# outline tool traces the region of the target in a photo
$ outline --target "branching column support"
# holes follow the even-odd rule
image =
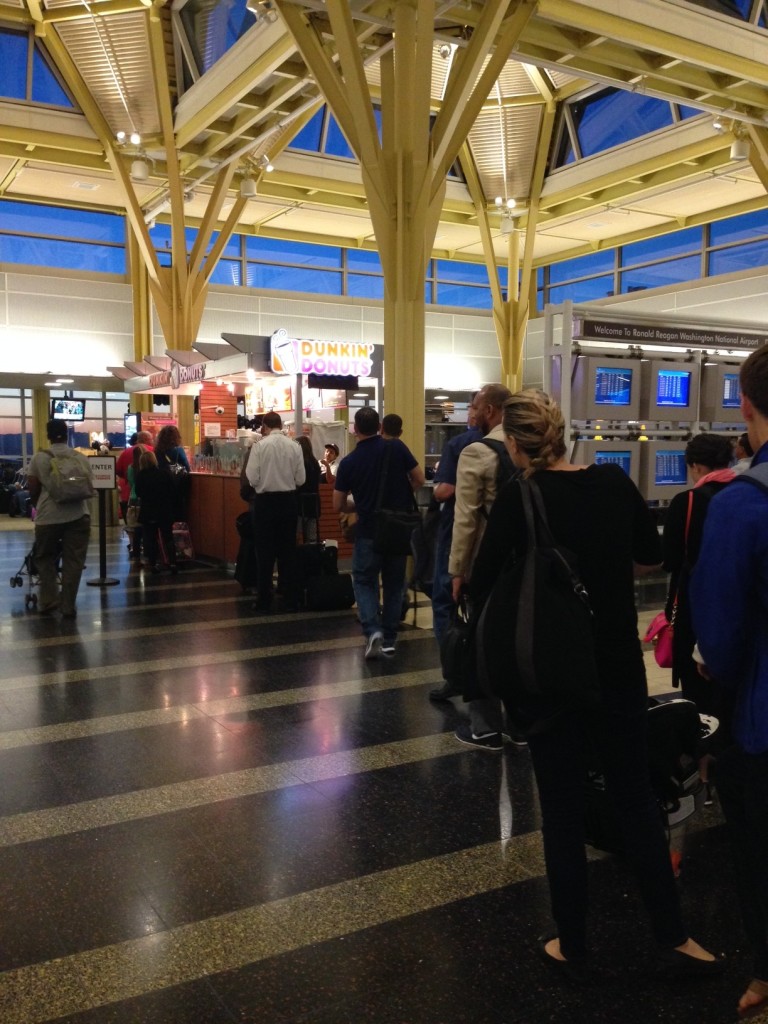
[[[394,31],[393,46],[381,57],[382,142],[378,136],[357,34],[369,31],[367,24],[356,27],[349,0],[327,0],[326,9],[330,19],[338,65],[319,35],[312,20],[286,0],[277,0],[277,5],[305,61],[358,158],[382,265],[385,285],[384,349],[386,409],[404,416],[404,439],[417,455],[424,453],[424,371],[425,271],[434,240],[445,194],[446,176],[512,48],[534,8],[528,0],[504,0],[486,5],[467,47],[463,48],[452,68],[444,102],[430,134],[430,85],[434,43],[435,0],[393,0]]]

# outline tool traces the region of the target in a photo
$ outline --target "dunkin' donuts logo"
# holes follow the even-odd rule
[[[289,338],[285,329],[280,329],[271,336],[271,359],[273,372],[280,374],[315,374],[319,375],[369,377],[372,371],[373,343],[367,343],[323,341],[308,339],[295,339]]]
[[[173,361],[171,366],[170,375],[170,382],[171,386],[175,391],[182,385],[189,383],[199,382],[205,380],[205,363],[199,363],[188,366]]]

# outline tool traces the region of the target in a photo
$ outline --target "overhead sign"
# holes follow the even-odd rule
[[[96,490],[110,490],[116,488],[116,474],[115,472],[116,460],[115,456],[88,456],[88,462],[91,472],[93,485]]]
[[[170,387],[174,390],[185,384],[204,381],[206,374],[206,363],[202,362],[189,365],[184,365],[173,361],[169,370],[162,370],[149,375],[148,379],[150,388]]]
[[[278,374],[316,374],[322,376],[338,376],[371,377],[374,345],[370,343],[324,341],[309,339],[291,339],[283,328],[271,335],[270,346],[272,372]]]
[[[643,346],[660,346],[677,345],[688,348],[745,349],[757,349],[768,342],[768,334],[748,331],[709,329],[683,326],[621,322],[610,320],[603,321],[589,318],[575,318],[573,324],[573,338],[583,340],[615,341],[619,343],[633,343]]]

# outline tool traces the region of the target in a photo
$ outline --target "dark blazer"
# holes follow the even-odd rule
[[[175,517],[176,489],[171,474],[156,467],[149,467],[139,471],[135,484],[136,495],[140,500],[139,521],[142,525],[152,523],[173,522]]]

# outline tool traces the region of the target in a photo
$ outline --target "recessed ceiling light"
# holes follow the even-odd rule
[[[74,378],[58,378],[57,383],[61,384],[65,384],[74,383]]]
[[[361,393],[357,392],[359,393],[353,393],[353,397],[361,398],[365,397],[365,398],[369,397],[367,393]]]
[[[439,401],[444,400],[448,400],[450,396],[446,395],[434,395],[432,400]]]
[[[44,386],[46,387],[53,388],[57,388],[61,386],[59,381],[49,381],[45,382]]]
[[[100,189],[100,184],[95,183],[76,180],[72,185],[72,187],[77,189],[89,191],[94,191]]]

